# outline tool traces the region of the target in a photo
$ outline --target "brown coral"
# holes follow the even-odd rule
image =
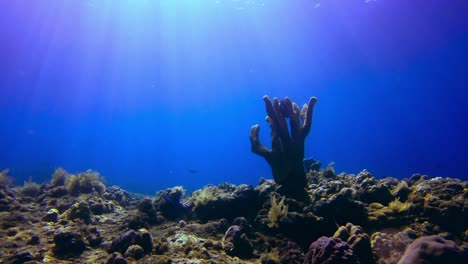
[[[312,96],[307,103],[301,109],[287,97],[280,102],[279,98],[274,98],[273,103],[267,95],[262,98],[265,102],[267,114],[266,121],[270,123],[272,146],[271,150],[260,143],[259,136],[259,124],[252,126],[250,134],[251,148],[252,152],[263,157],[268,163],[272,169],[273,177],[276,183],[280,184],[283,192],[290,197],[302,200],[307,199],[307,194],[304,190],[306,186],[306,180],[303,161],[304,157],[304,142],[311,129],[313,109],[318,98]],[[289,119],[289,128],[286,119]]]

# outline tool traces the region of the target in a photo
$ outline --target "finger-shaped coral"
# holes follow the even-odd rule
[[[304,154],[304,142],[311,129],[313,109],[317,101],[317,97],[311,97],[308,102],[299,111],[299,106],[288,98],[280,101],[277,97],[272,100],[267,96],[263,96],[263,100],[265,104],[267,114],[266,121],[270,124],[271,134],[271,150],[260,143],[259,136],[259,124],[252,126],[250,134],[251,148],[252,152],[263,157],[268,163],[272,169],[273,177],[276,182],[281,185],[286,195],[303,200],[307,196],[304,190],[306,186],[305,173],[303,164]],[[287,120],[289,118],[289,127]]]
[[[252,125],[250,134],[251,148],[252,152],[265,158],[267,158],[267,155],[270,154],[270,150],[266,147],[261,144],[259,138],[259,133],[260,127],[258,124],[253,126]]]

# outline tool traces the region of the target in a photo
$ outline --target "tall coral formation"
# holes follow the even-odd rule
[[[266,121],[270,123],[272,145],[271,150],[260,143],[259,136],[259,132],[260,126],[257,124],[252,126],[250,134],[251,148],[252,152],[263,157],[268,163],[272,169],[273,177],[276,183],[280,184],[282,192],[287,196],[301,200],[306,200],[308,194],[305,192],[306,184],[306,180],[304,168],[304,142],[311,129],[313,109],[318,98],[312,96],[307,103],[300,109],[298,105],[292,101],[287,97],[283,100],[274,98],[272,102],[268,96],[264,96],[263,99],[265,103],[267,114]],[[289,127],[286,120],[289,119]]]

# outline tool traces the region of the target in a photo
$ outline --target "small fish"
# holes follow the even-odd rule
[[[191,174],[197,174],[198,172],[199,171],[193,168],[188,168],[187,171]]]

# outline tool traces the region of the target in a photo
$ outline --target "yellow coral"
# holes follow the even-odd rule
[[[195,207],[208,204],[211,201],[216,201],[217,199],[217,198],[210,189],[206,188],[204,189],[202,189],[196,197],[193,203]]]
[[[412,204],[413,203],[405,202],[403,203],[398,200],[400,199],[395,199],[395,200],[391,202],[388,204],[388,208],[390,208],[393,212],[397,213],[401,213],[407,211],[411,208]]]
[[[278,228],[279,226],[279,221],[280,219],[288,214],[288,206],[284,204],[285,197],[283,197],[278,204],[275,195],[271,195],[271,205],[270,209],[268,213],[268,218],[270,222],[268,225],[271,228]]]

